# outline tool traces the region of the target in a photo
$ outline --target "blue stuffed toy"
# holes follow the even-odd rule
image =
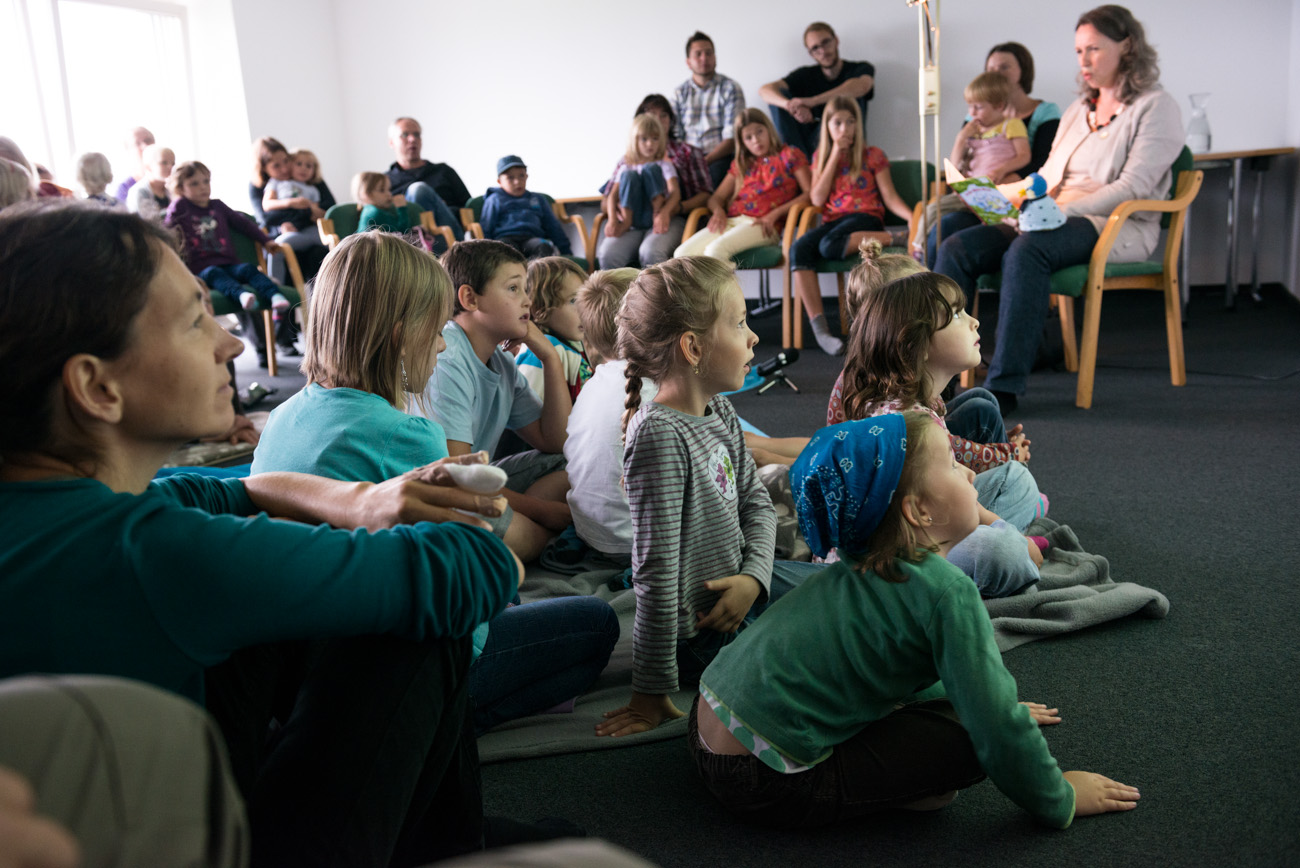
[[[1032,173],[1025,180],[1026,186],[1019,192],[1023,199],[1020,209],[1018,224],[1020,231],[1027,232],[1052,230],[1061,227],[1067,220],[1054,200],[1046,194],[1046,181],[1039,173]]]

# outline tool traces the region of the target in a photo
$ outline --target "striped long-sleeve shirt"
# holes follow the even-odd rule
[[[709,612],[720,595],[704,587],[704,582],[739,574],[754,576],[767,594],[774,560],[776,518],[770,497],[759,480],[752,457],[748,454],[735,410],[727,399],[717,395],[709,402],[707,414],[699,418],[649,401],[629,423],[624,454],[624,483],[633,522],[633,580],[637,599],[633,643],[633,689],[640,693],[663,694],[678,690],[677,641],[697,635],[696,612]]]

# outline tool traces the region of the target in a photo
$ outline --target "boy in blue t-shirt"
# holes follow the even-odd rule
[[[483,450],[493,453],[505,428],[515,431],[533,449],[495,462],[510,474],[505,493],[508,509],[492,522],[494,530],[525,563],[537,557],[553,535],[571,524],[565,496],[568,488],[562,453],[572,404],[559,351],[530,319],[524,256],[505,243],[485,239],[456,243],[442,259],[455,287],[453,316],[443,333],[447,348],[441,355],[425,390],[427,416],[443,426],[450,456]],[[545,384],[545,400],[539,400],[515,366],[514,358],[499,345],[507,342],[525,345],[541,362]]]
[[[527,167],[517,155],[507,155],[497,162],[498,187],[489,189],[485,195],[480,220],[485,238],[505,242],[531,260],[559,254],[567,256],[572,253],[571,245],[562,225],[545,198],[526,189]]]

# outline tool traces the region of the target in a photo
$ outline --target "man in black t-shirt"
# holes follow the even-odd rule
[[[760,89],[760,96],[768,104],[777,129],[785,143],[799,147],[809,158],[817,148],[823,107],[831,98],[842,95],[857,99],[861,108],[864,130],[867,117],[867,101],[872,98],[874,86],[874,66],[866,61],[846,61],[839,57],[837,36],[829,24],[815,21],[806,28],[803,39],[806,48],[816,63],[796,69],[781,79],[764,85]]]

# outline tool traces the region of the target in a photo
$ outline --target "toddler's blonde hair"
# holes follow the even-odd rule
[[[540,325],[544,324],[550,313],[559,306],[565,275],[574,275],[580,280],[585,280],[586,272],[569,258],[561,256],[552,256],[538,259],[528,263],[526,274],[526,287],[531,299],[530,317]]]
[[[97,152],[88,152],[81,155],[78,159],[76,167],[76,180],[88,196],[102,194],[112,178],[112,170],[108,159],[104,154]]]
[[[598,271],[589,276],[579,291],[577,299],[578,315],[584,331],[584,348],[606,360],[618,359],[617,342],[618,338],[617,315],[623,299],[630,285],[640,273],[640,269],[625,267]]]
[[[664,130],[656,117],[647,113],[643,113],[636,116],[630,129],[627,148],[624,158],[627,164],[637,165],[648,161],[640,154],[639,145],[639,137],[644,134],[653,134],[657,136],[659,141],[659,146],[651,161],[656,161],[664,159],[666,155],[667,139],[668,132]]]
[[[314,185],[322,183],[322,178],[320,168],[320,161],[316,155],[311,150],[300,148],[295,150],[289,155],[291,162],[304,157],[308,158],[312,161],[314,168],[313,176],[306,182]]]

